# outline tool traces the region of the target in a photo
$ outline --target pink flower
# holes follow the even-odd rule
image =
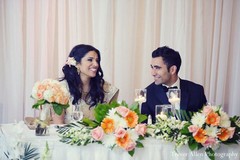
[[[98,126],[99,127],[95,127],[97,128],[93,129],[91,133],[93,138],[96,140],[98,140],[98,141],[103,139],[104,133],[103,129],[102,128]]]
[[[136,147],[136,143],[133,141],[128,141],[130,142],[126,145],[125,149],[126,151],[130,151],[134,149]]]
[[[230,127],[228,128],[229,134],[229,138],[230,140],[233,136],[235,131],[235,127]]]
[[[196,133],[197,133],[199,129],[199,127],[195,125],[192,125],[188,127],[189,132],[193,133],[193,135],[194,137]]]
[[[123,138],[125,135],[127,131],[124,129],[124,128],[120,127],[115,130],[115,134],[114,135],[119,138]]]
[[[204,107],[203,110],[203,114],[206,116],[213,111],[212,107],[209,105],[208,105]]]
[[[122,117],[126,117],[128,115],[129,111],[129,109],[124,106],[120,106],[116,108],[117,113],[121,115]]]
[[[204,147],[211,147],[217,143],[216,139],[212,137],[208,137],[206,141],[202,144]]]
[[[145,123],[143,124],[137,124],[135,128],[135,130],[138,134],[139,135],[145,136],[143,135],[146,133],[147,127]]]

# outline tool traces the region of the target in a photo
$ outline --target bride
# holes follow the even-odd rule
[[[69,91],[71,96],[70,101],[70,107],[66,111],[65,123],[69,123],[71,119],[71,116],[74,106],[79,106],[81,111],[83,112],[83,117],[94,119],[94,115],[93,110],[95,106],[99,103],[109,103],[115,100],[117,100],[119,89],[118,89],[103,79],[103,72],[100,63],[101,59],[99,50],[90,45],[81,44],[74,47],[71,51],[69,55],[65,64],[62,69],[64,75],[62,79],[61,78],[61,83],[65,84]]]

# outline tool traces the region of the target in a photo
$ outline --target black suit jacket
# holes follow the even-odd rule
[[[201,85],[194,83],[190,81],[180,79],[181,98],[180,105],[180,109],[189,111],[193,111],[195,112],[202,108],[206,103],[207,101],[204,93],[204,89]],[[166,93],[164,90],[162,85],[156,85],[155,83],[151,83],[146,89],[147,89],[147,98],[146,103],[143,103],[142,106],[141,112],[142,114],[151,115],[153,123],[155,123],[155,106],[157,105],[166,104],[170,104],[167,97]]]

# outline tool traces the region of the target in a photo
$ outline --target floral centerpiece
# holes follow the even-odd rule
[[[64,109],[68,108],[69,106],[69,101],[70,95],[67,89],[63,84],[56,80],[50,79],[44,79],[43,81],[39,81],[35,83],[33,88],[32,91],[31,97],[37,100],[37,101],[32,107],[36,109],[45,104],[52,104],[54,112],[59,115],[61,115]]]
[[[214,150],[218,148],[221,143],[227,144],[232,143],[236,143],[240,142],[240,133],[239,116],[231,117],[229,117],[227,113],[223,111],[223,109],[219,106],[212,106],[208,105],[203,107],[201,111],[194,114],[190,122],[186,124],[184,128],[181,130],[181,134],[185,135],[189,138],[188,143],[189,146],[191,150],[199,149],[203,147],[204,147],[207,154],[210,159],[213,160],[215,159],[214,154]]]
[[[76,123],[72,123],[60,129],[56,132],[59,132],[61,137],[62,137],[61,141],[70,144],[85,145],[89,143],[98,143],[102,144],[107,147],[113,149],[114,147],[118,147],[123,149],[127,151],[131,156],[133,155],[136,147],[143,148],[143,144],[140,142],[144,137],[147,128],[146,124],[141,124],[147,117],[139,113],[138,104],[136,103],[128,107],[128,105],[124,102],[120,103],[114,102],[110,104],[98,104],[94,110],[95,120],[84,119]]]
[[[177,148],[182,145],[187,144],[191,150],[196,150],[201,148],[205,148],[206,153],[211,160],[215,160],[214,150],[218,148],[221,143],[227,144],[232,143],[236,143],[240,142],[240,116],[229,117],[226,112],[224,112],[220,106],[212,106],[208,105],[203,107],[203,109],[198,112],[194,113],[190,120],[191,121],[182,121],[178,120],[174,117],[169,118],[165,115],[157,115],[156,120],[156,124],[148,126],[147,132],[154,138],[161,139],[172,142],[175,142]]]

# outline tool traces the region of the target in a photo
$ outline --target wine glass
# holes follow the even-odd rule
[[[175,109],[180,110],[180,105],[181,91],[180,89],[169,89],[167,93],[167,96],[169,101]]]
[[[83,117],[83,111],[82,113],[80,105],[77,104],[73,106],[72,119],[74,121],[80,121]]]
[[[145,89],[135,89],[135,102],[138,102],[139,104],[139,108],[141,114],[141,109],[142,103],[146,102],[146,98],[147,90]]]

